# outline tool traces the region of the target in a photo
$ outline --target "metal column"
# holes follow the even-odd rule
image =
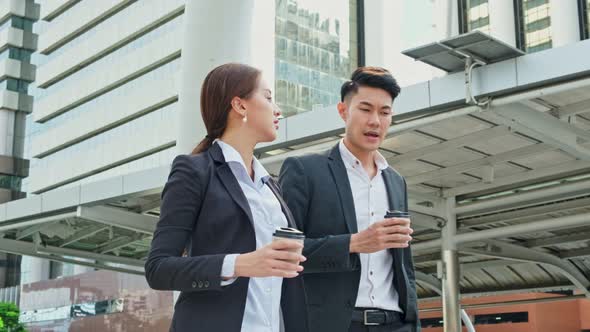
[[[447,198],[444,208],[446,223],[442,229],[441,237],[442,241],[442,286],[444,332],[461,332],[461,311],[459,297],[460,297],[459,282],[459,267],[457,247],[454,241],[457,226],[455,208],[455,197]]]

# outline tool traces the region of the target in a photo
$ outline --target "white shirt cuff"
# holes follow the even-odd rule
[[[239,254],[230,254],[225,256],[223,262],[221,272],[221,276],[222,278],[226,278],[233,277],[235,274],[235,263],[236,259]],[[238,278],[231,278],[233,279],[225,280],[221,280],[221,286],[226,286],[231,284]]]

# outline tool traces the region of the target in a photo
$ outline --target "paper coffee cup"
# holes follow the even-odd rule
[[[396,210],[388,210],[385,216],[385,218],[410,218],[410,216],[409,212],[400,211]]]
[[[296,241],[301,243],[303,245],[304,243],[305,235],[300,231],[294,228],[286,227],[280,227],[275,230],[273,237],[273,241],[284,240]],[[303,253],[302,252],[302,248],[298,248],[300,249],[296,249],[290,250],[299,254]]]
[[[395,210],[388,210],[385,216],[385,218],[405,218],[409,219],[410,218],[410,214],[407,212]]]

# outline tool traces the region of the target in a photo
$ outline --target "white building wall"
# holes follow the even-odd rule
[[[35,132],[29,136],[31,143],[29,154],[33,157],[27,185],[29,193],[38,193],[62,186],[68,186],[104,178],[108,175],[120,175],[127,171],[136,171],[169,163],[170,150],[176,143],[176,115],[178,107],[178,74],[180,66],[180,52],[182,44],[184,0],[161,1],[149,0],[133,2],[112,0],[98,4],[91,1],[83,1],[62,12],[54,21],[45,22],[39,37],[44,46],[61,45],[48,54],[36,56],[39,64],[35,93],[33,119],[37,121]],[[120,10],[86,31],[75,28],[89,25],[83,20],[94,20],[114,8]]]
[[[373,0],[364,2],[365,22],[365,65],[381,66],[390,70],[401,86],[406,86],[444,75],[444,72],[422,63],[417,62],[401,53],[402,51],[437,41],[446,38],[451,34],[457,34],[457,28],[452,28],[458,24],[449,23],[456,15],[456,0],[408,1]]]
[[[57,44],[62,43],[69,38],[78,34],[89,27],[96,24],[110,14],[117,11],[120,7],[132,2],[129,0],[102,0],[100,1],[81,1],[71,8],[67,10],[67,15],[54,19],[50,27],[43,34],[39,41],[38,51],[44,54],[49,53],[48,48],[55,48]]]
[[[40,18],[49,20],[63,12],[67,7],[73,5],[77,0],[35,0],[40,6]],[[20,0],[15,0],[18,1]]]
[[[514,12],[514,4],[513,0],[489,0],[488,3],[490,22],[490,32],[492,36],[516,48],[516,40]]]
[[[577,0],[550,0],[551,33],[553,42],[553,48],[570,44],[580,40],[580,36],[578,18],[578,7]]]
[[[122,58],[113,57],[112,61],[108,61],[95,70],[94,68],[87,70],[88,74],[84,75],[82,80],[71,79],[66,83],[60,84],[59,90],[49,94],[35,104],[34,116],[37,121],[46,120],[79,104],[101,94],[142,73],[148,71],[153,67],[179,57],[181,44],[180,40],[176,38],[170,38],[176,33],[172,32],[162,36],[149,44],[126,55]],[[49,87],[50,92],[53,87]]]
[[[44,155],[61,148],[73,145],[77,142],[92,135],[105,131],[123,122],[127,122],[129,118],[137,117],[153,109],[160,108],[162,104],[173,102],[178,99],[178,76],[170,75],[163,77],[148,74],[136,79],[142,87],[135,90],[136,84],[129,84],[115,90],[116,91],[122,90],[126,93],[118,93],[111,98],[96,98],[96,102],[90,101],[85,109],[79,116],[63,122],[56,126],[49,128],[37,136],[33,137],[32,156],[36,157]],[[110,109],[110,112],[105,112],[104,109]]]
[[[123,9],[91,30],[82,34],[80,38],[74,39],[47,56],[51,59],[38,70],[37,85],[43,87],[80,66],[103,56],[117,46],[128,42],[142,33],[158,25],[183,11],[184,5],[184,0],[169,0],[165,1],[151,0],[141,0]],[[40,37],[40,44],[45,39],[44,33]],[[51,24],[49,24],[46,31],[52,31]]]

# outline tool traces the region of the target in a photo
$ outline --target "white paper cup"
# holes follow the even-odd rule
[[[305,235],[300,231],[294,228],[286,227],[280,227],[275,230],[273,237],[273,241],[283,240],[296,241],[303,245],[304,243]],[[297,249],[291,249],[290,251],[300,254],[302,253],[302,247]],[[297,260],[296,264],[300,264]]]

